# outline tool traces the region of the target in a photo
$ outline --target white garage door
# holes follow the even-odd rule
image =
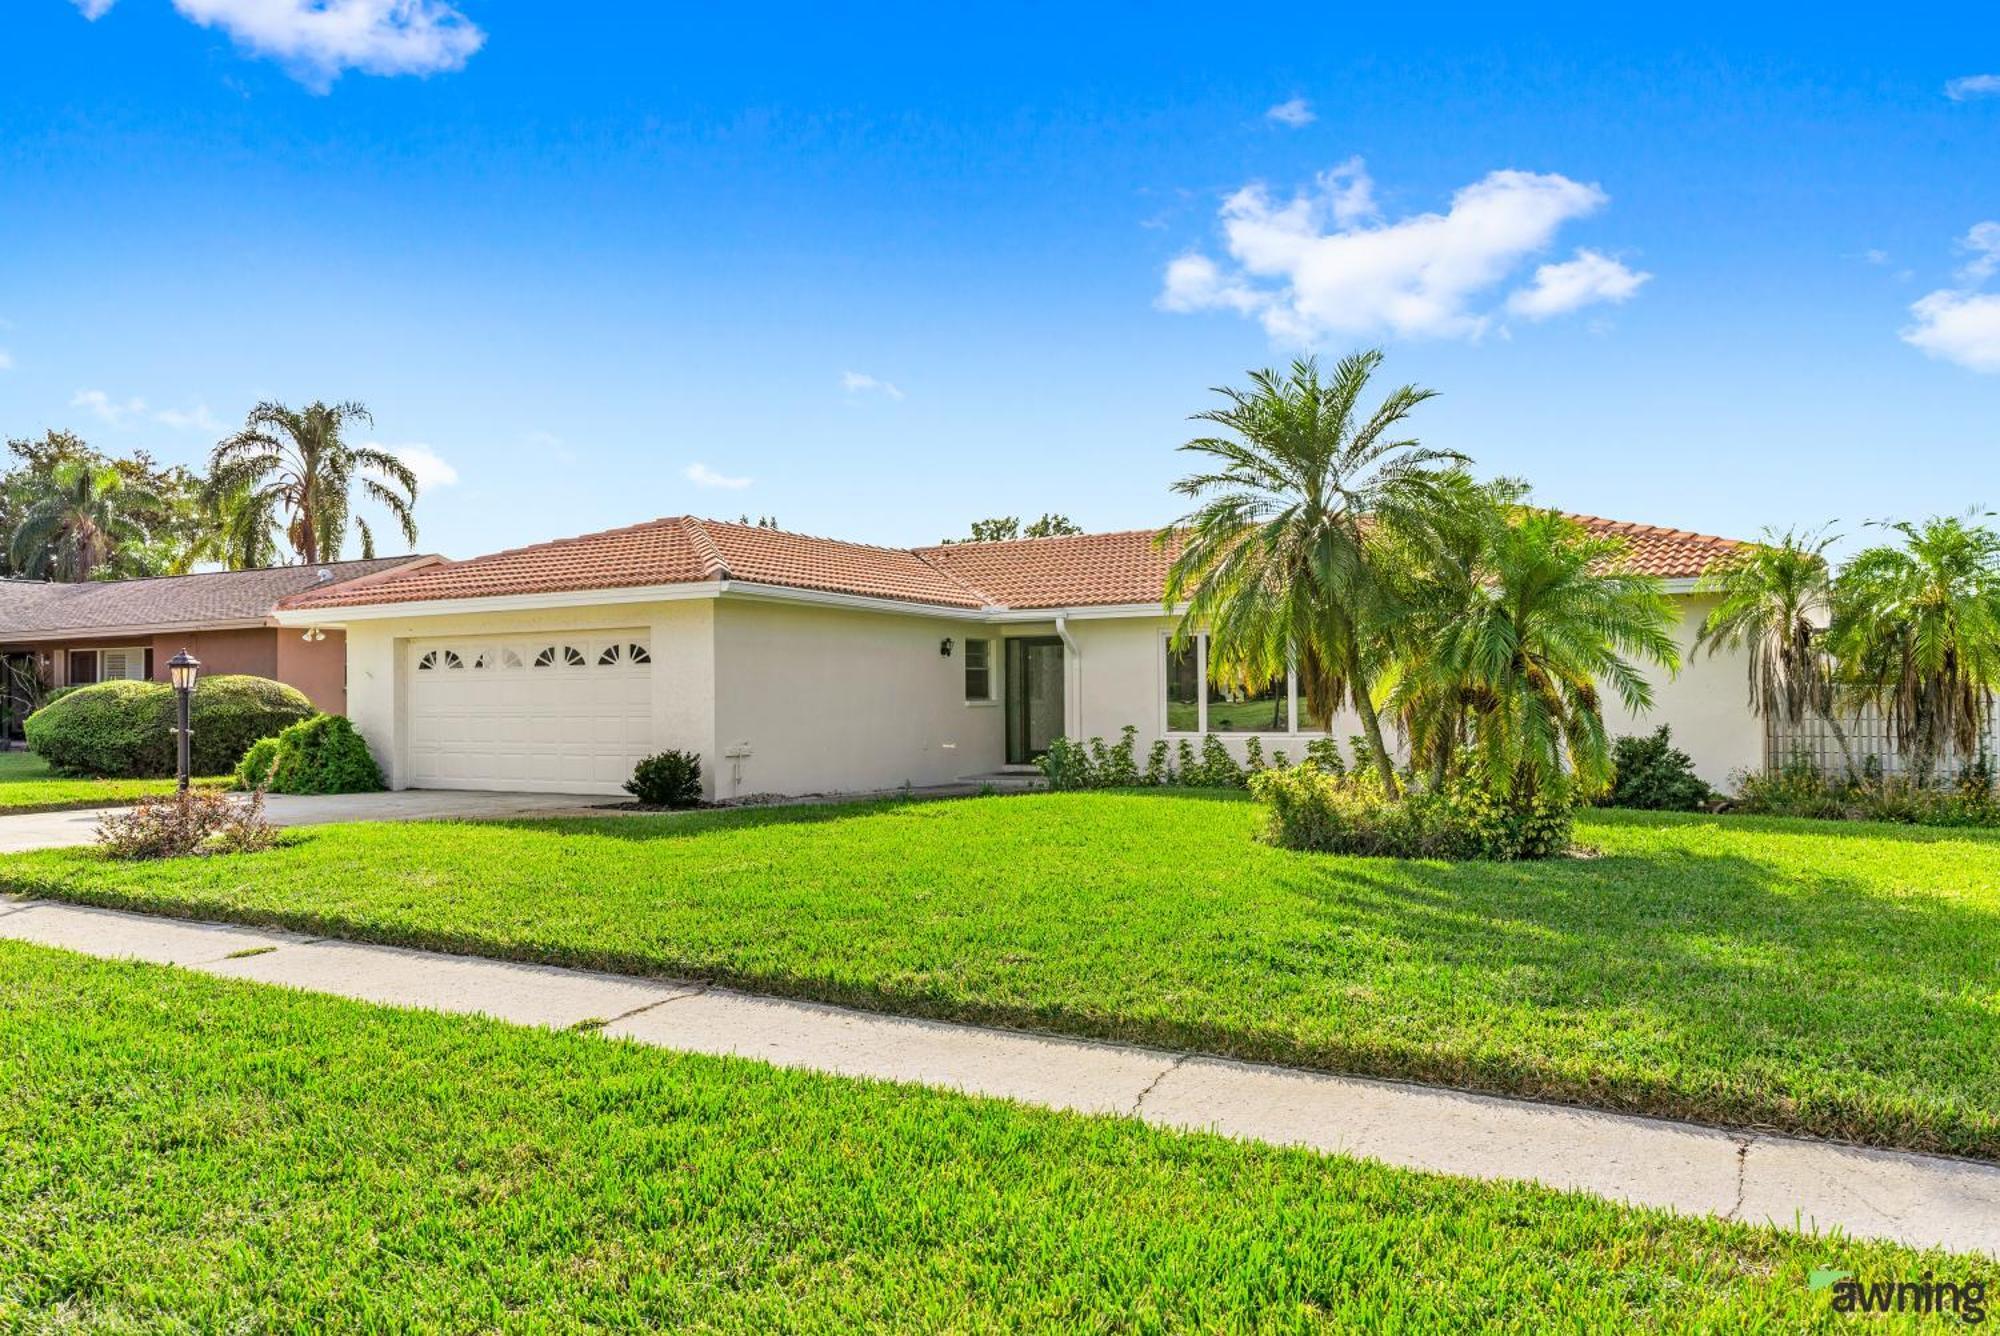
[[[408,650],[408,783],[416,787],[617,794],[638,760],[652,752],[652,663],[646,634],[633,632],[413,641]]]

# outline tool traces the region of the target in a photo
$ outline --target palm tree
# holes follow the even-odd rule
[[[412,512],[417,493],[417,478],[399,458],[378,448],[348,445],[342,433],[351,422],[374,423],[371,414],[357,402],[328,405],[317,400],[298,411],[273,402],[259,403],[247,417],[245,429],[217,444],[210,458],[208,497],[219,506],[234,490],[246,493],[236,524],[242,544],[254,547],[256,535],[268,533],[282,516],[287,540],[303,563],[338,560],[351,513],[353,489],[387,510],[409,544],[415,545],[417,532]],[[375,556],[374,535],[366,521],[353,516],[365,557]]]
[[[1288,375],[1270,369],[1251,373],[1251,389],[1218,388],[1228,405],[1194,415],[1230,434],[1192,440],[1179,448],[1205,457],[1212,469],[1186,476],[1173,488],[1200,506],[1158,536],[1163,545],[1180,540],[1164,586],[1166,605],[1187,604],[1174,634],[1177,646],[1206,629],[1210,677],[1236,683],[1267,683],[1295,664],[1309,711],[1323,722],[1345,701],[1357,711],[1385,791],[1394,798],[1399,790],[1372,694],[1376,645],[1392,626],[1389,585],[1377,563],[1393,536],[1420,533],[1448,506],[1464,456],[1393,435],[1392,429],[1435,392],[1407,385],[1394,390],[1366,417],[1357,405],[1383,354],[1373,351],[1344,357],[1325,381],[1315,359],[1295,360]]]
[[[1780,721],[1795,727],[1811,714],[1825,721],[1846,756],[1849,752],[1847,739],[1835,716],[1835,687],[1833,667],[1819,622],[1832,609],[1834,585],[1827,550],[1839,537],[1827,533],[1767,530],[1761,543],[1746,545],[1712,563],[1697,582],[1696,592],[1718,597],[1696,636],[1695,651],[1712,656],[1722,651],[1745,651],[1749,708],[1761,719]]]
[[[1602,713],[1601,684],[1610,686],[1631,713],[1651,708],[1652,690],[1634,658],[1678,671],[1680,659],[1671,631],[1675,616],[1658,580],[1625,570],[1623,539],[1594,536],[1559,512],[1508,505],[1511,486],[1489,492],[1487,540],[1473,579],[1449,579],[1440,586],[1449,596],[1426,606],[1412,619],[1400,686],[1463,710],[1463,727],[1480,780],[1487,789],[1519,803],[1572,780],[1585,794],[1601,791],[1612,779],[1611,753]]]
[[[1845,681],[1857,695],[1883,709],[1898,747],[1910,753],[1919,783],[1925,781],[1948,743],[1965,757],[1978,751],[2000,673],[2000,536],[1968,514],[1965,518],[1933,518],[1922,523],[1900,522],[1884,526],[1902,538],[1901,546],[1874,546],[1853,557],[1834,585],[1833,614],[1827,639]]]
[[[160,511],[162,500],[142,484],[128,479],[113,465],[71,460],[57,465],[23,514],[10,538],[10,560],[14,570],[24,576],[68,582],[83,582],[113,562],[124,545],[142,543],[148,534],[143,516]]]

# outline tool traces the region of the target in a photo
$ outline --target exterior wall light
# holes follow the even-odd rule
[[[949,658],[952,654],[953,650],[953,641],[951,637],[946,637],[941,641],[939,651],[941,656]]]

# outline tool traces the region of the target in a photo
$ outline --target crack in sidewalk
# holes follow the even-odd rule
[[[652,1001],[592,1024],[588,1028],[593,1031],[600,1033],[609,1027],[630,1018],[683,999],[700,995],[711,991],[713,984],[703,983]]]
[[[1175,1057],[1173,1061],[1153,1078],[1137,1096],[1127,1116],[1136,1117],[1140,1114],[1146,1100],[1168,1076],[1178,1070],[1195,1055],[1189,1053],[1184,1053]]]
[[[1757,1138],[1753,1136],[1733,1138],[1736,1149],[1736,1185],[1734,1199],[1731,1205],[1721,1218],[1725,1220],[1737,1220],[1742,1208],[1746,1193],[1747,1171],[1747,1158],[1750,1150]]]

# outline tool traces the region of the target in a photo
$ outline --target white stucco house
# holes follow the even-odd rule
[[[1031,763],[1055,736],[1116,738],[1124,725],[1136,725],[1142,756],[1154,739],[1217,733],[1239,750],[1251,735],[1298,757],[1313,732],[1288,681],[1252,698],[1204,687],[1203,646],[1175,655],[1161,595],[1168,558],[1143,531],[893,550],[693,517],[678,517],[311,590],[279,605],[282,625],[345,632],[348,713],[376,753],[392,786],[617,794],[638,759],[668,747],[700,753],[710,796],[823,793],[943,784]],[[1646,731],[1665,721],[1711,783],[1762,763],[1763,729],[1746,708],[1743,662],[1729,656],[1692,660],[1676,678],[1655,682],[1656,706],[1646,719],[1612,718],[1613,733]],[[1693,580],[1732,540],[1579,516],[1591,528],[1627,538],[1631,566],[1662,578],[1680,604],[1686,644],[1706,611]],[[1354,719],[1335,719],[1328,731],[1343,739],[1359,731]]]

